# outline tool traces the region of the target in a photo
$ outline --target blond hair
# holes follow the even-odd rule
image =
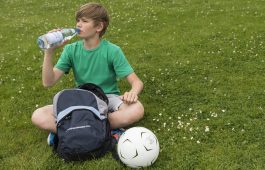
[[[109,16],[107,11],[101,4],[97,3],[89,3],[82,5],[76,13],[76,20],[83,18],[83,17],[88,19],[92,19],[95,23],[97,26],[101,21],[103,24],[103,28],[99,35],[99,37],[102,37],[105,33],[109,24]]]

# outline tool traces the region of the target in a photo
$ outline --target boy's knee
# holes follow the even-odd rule
[[[43,109],[42,108],[38,108],[38,109],[34,111],[31,117],[31,119],[32,123],[36,125],[40,123],[41,119],[41,114]]]
[[[36,126],[41,126],[47,122],[48,117],[47,117],[50,111],[51,111],[49,107],[50,106],[44,106],[46,107],[39,108],[34,111],[31,118],[33,124],[38,125]]]
[[[46,107],[40,108],[34,111],[31,118],[33,124],[42,129],[54,132],[55,134],[56,132],[56,127],[55,120],[52,114],[52,111],[50,106]]]
[[[137,104],[136,110],[138,114],[137,114],[139,117],[139,119],[143,118],[144,114],[144,108],[142,104],[141,104],[138,100],[136,104]]]
[[[136,102],[133,108],[133,113],[130,114],[133,116],[126,117],[128,118],[123,120],[124,122],[122,123],[127,124],[131,124],[136,122],[143,118],[144,114],[144,108],[142,104],[138,101],[137,100],[137,104]]]

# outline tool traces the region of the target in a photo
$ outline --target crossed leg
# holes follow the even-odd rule
[[[53,112],[53,105],[49,105],[39,108],[33,112],[31,119],[34,125],[35,125],[40,128],[51,132],[56,133],[56,121]]]
[[[121,105],[118,110],[114,112],[109,114],[108,117],[110,124],[112,129],[126,127],[138,121],[143,117],[144,113],[144,108],[142,104],[138,101],[137,102],[129,105],[124,103],[122,104]]]
[[[124,103],[119,107],[119,110],[109,114],[108,117],[110,124],[112,129],[124,127],[128,126],[138,121],[143,117],[144,113],[144,108],[142,104],[138,101],[137,102],[129,105]],[[42,129],[56,133],[56,127],[55,118],[53,114],[53,105],[49,105],[39,108],[33,112],[32,116],[32,120],[33,124]]]

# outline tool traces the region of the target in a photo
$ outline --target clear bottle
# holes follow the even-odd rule
[[[81,31],[77,28],[73,29],[61,29],[63,30],[48,33],[39,37],[38,38],[37,43],[38,41],[38,46],[42,49],[48,49],[56,45],[61,43],[63,41],[67,39],[69,40],[74,37],[74,36],[80,32]]]

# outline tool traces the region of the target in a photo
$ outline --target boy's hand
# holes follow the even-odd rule
[[[50,53],[54,53],[55,49],[58,48],[62,47],[66,44],[67,44],[69,40],[67,39],[65,40],[61,43],[50,48],[45,50],[45,52]],[[49,33],[63,30],[61,29],[54,29],[48,32]]]
[[[122,100],[127,104],[132,104],[136,102],[137,102],[138,98],[138,97],[137,93],[133,92],[125,92],[124,95],[120,96],[121,101]]]

